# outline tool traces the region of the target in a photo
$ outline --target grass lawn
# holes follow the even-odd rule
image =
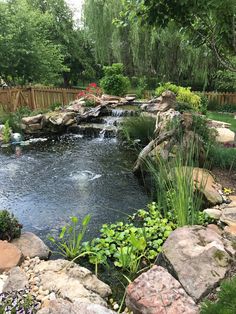
[[[235,132],[236,132],[236,119],[234,119],[234,116],[229,114],[225,114],[221,113],[213,112],[208,111],[207,113],[207,117],[213,120],[221,121],[223,122],[230,123],[231,125],[230,129]]]

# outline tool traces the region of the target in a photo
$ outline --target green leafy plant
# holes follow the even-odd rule
[[[21,231],[22,226],[14,216],[15,215],[11,214],[6,210],[0,210],[0,239],[3,240],[11,241],[12,239],[20,237]]]
[[[3,137],[3,141],[4,143],[8,143],[10,142],[11,134],[11,129],[9,125],[9,120],[7,120],[4,125],[4,127],[2,133]]]
[[[0,314],[19,314],[17,313],[26,314],[32,314],[37,313],[40,307],[40,303],[36,301],[36,298],[32,295],[30,294],[28,290],[20,290],[18,291],[9,292],[1,293],[0,296]]]
[[[130,85],[130,83],[129,78],[123,75],[123,64],[116,63],[118,64],[114,64],[111,66],[104,66],[103,69],[104,73],[104,77],[101,79],[100,84],[105,93],[118,96],[122,96],[126,94]]]
[[[127,117],[123,122],[121,125],[121,137],[131,145],[138,144],[139,147],[146,146],[153,137],[154,136],[155,124],[156,123],[155,118],[141,115],[142,116],[134,117]]]
[[[142,99],[145,95],[145,91],[147,90],[148,86],[147,82],[147,78],[145,76],[140,78],[139,77],[138,84],[136,90],[136,94],[138,98]]]
[[[208,301],[203,302],[201,305],[201,309],[200,313],[203,314],[232,314],[236,313],[236,277],[235,277],[230,280],[225,281],[221,283],[219,294],[218,292],[217,300],[215,303]]]
[[[87,252],[83,252],[82,247],[82,243],[81,243],[83,239],[88,225],[90,221],[91,217],[90,215],[86,215],[82,221],[82,224],[80,228],[80,231],[77,230],[79,224],[79,220],[78,218],[74,216],[70,218],[70,224],[63,227],[62,228],[58,239],[53,238],[55,237],[50,236],[49,239],[57,248],[58,250],[57,254],[58,253],[64,257],[69,259],[70,260],[76,259],[85,255],[89,253]]]
[[[169,90],[176,94],[176,96],[177,102],[182,103],[188,104],[192,110],[197,111],[201,111],[201,105],[202,105],[200,96],[193,92],[192,92],[190,87],[184,87],[178,86],[168,82],[169,83],[163,83],[165,84],[159,86],[156,90],[156,95],[161,95],[165,90]]]
[[[153,261],[161,250],[162,244],[176,226],[170,214],[168,218],[163,218],[157,203],[151,203],[144,209],[138,210],[130,219],[129,223],[119,222],[115,224],[104,224],[100,232],[100,237],[92,240],[92,241],[83,243],[84,251],[89,251],[93,253],[89,257],[89,262],[96,265],[99,264],[105,264],[111,263],[120,268],[120,267],[131,276],[142,268],[142,261],[145,261],[146,265],[148,265],[150,261]]]
[[[60,103],[58,102],[54,102],[56,103],[51,104],[48,109],[51,111],[54,111],[58,109],[60,109],[64,106]]]

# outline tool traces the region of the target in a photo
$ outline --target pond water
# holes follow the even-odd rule
[[[0,209],[8,209],[14,213],[27,231],[32,231],[46,241],[49,234],[53,235],[57,234],[60,228],[68,222],[70,216],[77,215],[81,220],[87,213],[92,215],[87,234],[89,238],[96,236],[103,223],[108,223],[123,219],[128,214],[132,214],[134,210],[146,206],[148,198],[143,188],[130,170],[134,160],[132,154],[120,146],[115,139],[85,139],[75,134],[61,138],[33,144],[24,148],[21,155],[17,157],[13,150],[0,150]]]

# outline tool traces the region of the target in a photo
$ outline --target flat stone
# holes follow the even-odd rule
[[[198,308],[190,296],[189,297],[178,281],[168,273],[168,271],[162,267],[158,266],[153,266],[150,270],[142,274],[131,283],[127,288],[126,304],[130,310],[135,313],[156,314],[198,314]]]
[[[216,141],[220,143],[224,143],[233,142],[235,141],[235,132],[234,132],[227,128],[216,128],[217,134]]]
[[[0,253],[1,251],[0,258],[0,273],[1,273],[21,264],[22,258],[22,252],[14,245],[5,241],[0,241]]]
[[[38,276],[40,280],[40,284],[44,290],[55,291],[59,294],[62,298],[74,303],[77,302],[93,303],[102,305],[103,306],[108,306],[104,298],[111,294],[111,290],[109,286],[101,281],[87,269],[76,264],[71,262],[59,259],[57,260],[42,261],[34,267],[34,272],[37,272]]]
[[[231,202],[230,205],[229,203],[227,207],[236,207],[236,196],[232,195],[228,198],[232,201]]]
[[[40,123],[42,119],[43,115],[41,114],[40,114],[33,116],[29,117],[25,117],[21,119],[22,123],[27,125]]]
[[[222,210],[222,215],[220,219],[221,221],[230,226],[236,226],[236,207],[227,207]]]
[[[210,208],[206,209],[202,212],[204,212],[210,217],[214,219],[215,219],[219,220],[222,214],[222,211],[218,209],[213,208]]]
[[[8,277],[3,287],[3,292],[9,292],[21,290],[25,289],[29,287],[29,284],[26,275],[23,270],[19,267],[15,267],[11,269]]]
[[[49,249],[39,237],[34,234],[30,232],[26,232],[22,234],[21,234],[20,238],[14,239],[11,243],[13,244],[20,249],[24,257],[28,257],[33,258],[37,256],[41,259],[48,259],[49,255],[50,255],[50,251]]]
[[[221,280],[225,278],[226,274],[230,267],[231,257],[225,249],[223,239],[220,235],[209,228],[206,228],[202,226],[184,226],[186,227],[179,228],[172,232],[162,247],[162,252],[158,257],[158,264],[169,269],[172,275],[179,280],[186,292],[197,302],[209,293],[212,289],[218,285]]]
[[[236,225],[232,225],[230,226],[225,226],[224,231],[226,238],[227,238],[232,241],[235,242],[236,240]]]

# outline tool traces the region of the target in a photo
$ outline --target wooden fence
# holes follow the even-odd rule
[[[226,93],[210,92],[206,92],[204,93],[208,98],[208,100],[216,103],[216,104],[224,106],[226,104],[236,104],[236,93],[232,93],[224,92]]]
[[[51,104],[59,103],[63,105],[67,105],[71,101],[75,99],[80,90],[76,89],[53,88],[39,87],[41,88],[33,87],[23,87],[17,88],[8,88],[0,89],[0,105],[2,105],[6,111],[10,111],[14,112],[18,107],[26,106],[34,110],[37,109],[44,109],[48,108]]]

